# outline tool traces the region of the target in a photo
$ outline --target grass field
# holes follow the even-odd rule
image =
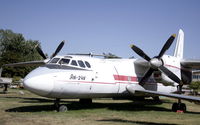
[[[193,103],[187,102],[183,102],[187,104],[187,113],[179,113],[171,112],[171,105],[175,100],[167,98],[161,98],[163,103],[155,103],[150,100],[145,102],[134,102],[126,100],[97,99],[92,100],[94,103],[90,106],[83,106],[79,104],[78,100],[63,100],[62,103],[67,105],[70,111],[66,112],[57,112],[52,108],[53,100],[37,96],[25,90],[9,89],[8,94],[0,94],[0,125],[64,125],[62,124],[71,125],[132,125],[177,125],[182,124],[189,125],[191,124],[196,125],[200,124],[200,106]]]

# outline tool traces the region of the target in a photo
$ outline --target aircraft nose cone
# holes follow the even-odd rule
[[[24,81],[24,85],[25,89],[26,89],[38,95],[42,96],[46,96],[53,90],[54,82],[53,78],[51,76],[43,74],[44,75],[37,75],[33,73],[30,73],[29,75],[25,77]]]

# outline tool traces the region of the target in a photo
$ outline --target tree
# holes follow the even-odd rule
[[[200,81],[193,81],[189,86],[190,89],[193,89],[194,93],[194,95],[197,95],[198,91],[200,88]]]
[[[22,34],[12,32],[11,30],[0,30],[0,66],[2,66],[4,64],[14,63],[27,61],[40,60],[42,59],[35,49],[33,47],[40,43],[38,41],[30,40],[25,40],[25,39]],[[15,68],[11,67],[4,67],[3,71],[2,76],[6,77],[10,77],[17,76],[23,77],[34,68],[32,67],[19,67]]]
[[[106,53],[108,54],[104,53],[103,54],[105,59],[120,59],[122,57],[119,57],[111,53]]]

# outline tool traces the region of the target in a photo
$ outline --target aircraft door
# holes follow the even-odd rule
[[[116,83],[114,77],[114,75],[118,75],[116,68],[111,64],[102,62],[97,68],[97,69],[94,70],[94,78],[92,82],[92,89],[91,91],[94,95],[95,93],[103,96],[108,95],[108,96],[110,95],[117,94],[119,89],[119,83]]]

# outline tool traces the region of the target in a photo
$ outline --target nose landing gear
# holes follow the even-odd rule
[[[60,105],[60,99],[56,99],[54,103],[54,108],[55,108],[57,112],[64,112],[68,111],[68,109],[66,105]]]
[[[68,110],[68,109],[67,105],[61,104],[60,105],[60,100],[58,97],[54,102],[54,110],[55,108],[57,112],[67,112]],[[79,103],[85,107],[90,106],[91,106],[92,103],[92,99],[81,99],[80,98]]]

